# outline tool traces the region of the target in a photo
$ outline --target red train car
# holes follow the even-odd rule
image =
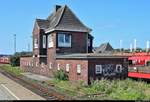
[[[1,56],[0,59],[0,64],[9,64],[10,63],[10,59],[9,56]]]
[[[128,58],[129,62],[128,73],[128,77],[139,78],[150,79],[150,53],[145,53],[141,52],[143,53],[134,53]]]

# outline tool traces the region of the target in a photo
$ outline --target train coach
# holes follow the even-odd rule
[[[128,70],[128,77],[134,78],[149,79],[150,79],[150,53],[146,53],[140,52],[142,53],[137,53],[131,54],[133,55],[128,58],[129,63]]]

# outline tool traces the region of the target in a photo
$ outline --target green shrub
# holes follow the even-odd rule
[[[10,58],[10,62],[11,66],[15,67],[16,66],[20,66],[20,56],[11,56]]]
[[[54,77],[59,80],[68,80],[68,75],[61,69],[62,70],[57,71],[54,73]]]

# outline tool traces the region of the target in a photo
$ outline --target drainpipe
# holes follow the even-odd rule
[[[87,51],[86,52],[88,53],[88,32],[87,34],[87,38],[86,42],[87,48],[86,49]]]

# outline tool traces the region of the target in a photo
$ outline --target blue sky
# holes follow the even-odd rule
[[[146,41],[150,39],[150,0],[1,0],[0,5],[0,33],[1,37],[0,42],[0,54],[12,54],[14,53],[13,40],[13,34],[17,34],[17,51],[27,51],[28,49],[28,44],[29,42],[31,46],[32,45],[32,41],[30,36],[32,35],[32,31],[35,19],[37,18],[41,18],[45,19],[54,9],[54,5],[58,4],[61,5],[68,5],[70,8],[82,22],[93,30],[91,33],[94,37],[94,46],[98,46],[102,43],[106,42],[110,42],[113,47],[115,48],[119,48],[120,43],[119,45],[120,38],[123,42],[122,43],[122,47],[126,48],[130,48],[130,43],[133,43],[133,41],[136,37],[138,47],[145,48],[146,46]]]

